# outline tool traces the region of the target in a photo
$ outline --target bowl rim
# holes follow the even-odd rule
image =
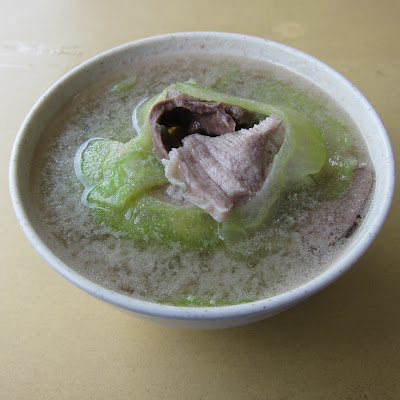
[[[268,39],[235,33],[201,31],[197,32],[181,32],[154,36],[129,42],[105,51],[81,63],[55,82],[38,100],[27,115],[18,132],[12,149],[9,170],[9,184],[12,203],[18,220],[24,232],[33,246],[47,263],[65,278],[84,291],[102,300],[119,307],[139,314],[166,319],[198,321],[203,319],[208,321],[241,318],[245,316],[278,312],[299,302],[325,288],[351,268],[373,242],[380,230],[389,211],[393,196],[395,179],[395,169],[393,152],[388,135],[382,122],[372,106],[365,97],[354,85],[335,70],[321,61],[297,49]],[[19,154],[26,134],[39,109],[44,106],[48,98],[72,77],[84,69],[97,65],[104,58],[141,46],[151,45],[157,42],[172,40],[189,40],[198,38],[217,39],[233,41],[245,41],[271,47],[303,59],[326,71],[343,84],[351,87],[354,95],[369,110],[381,137],[387,159],[387,172],[383,198],[379,208],[379,214],[375,216],[374,223],[365,234],[362,241],[343,258],[339,259],[331,266],[309,281],[293,289],[269,298],[235,305],[208,307],[174,306],[136,299],[101,286],[80,275],[59,259],[44,242],[32,224],[28,211],[24,206],[22,189],[18,185],[18,171],[20,160]]]

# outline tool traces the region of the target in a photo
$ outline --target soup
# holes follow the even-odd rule
[[[371,164],[360,135],[354,127],[350,116],[315,87],[291,73],[264,62],[249,61],[237,58],[201,57],[185,57],[155,58],[144,65],[137,64],[111,71],[105,79],[90,86],[69,101],[47,128],[47,132],[36,151],[35,168],[32,172],[32,186],[38,218],[46,235],[46,239],[58,257],[82,275],[105,287],[139,299],[178,305],[226,305],[270,297],[296,287],[320,274],[332,262],[348,243],[357,226],[333,243],[316,243],[315,239],[321,236],[315,226],[329,224],[330,217],[328,210],[340,201],[350,201],[352,169],[361,165],[363,170],[370,171]],[[320,174],[313,175],[313,185],[295,185],[283,191],[263,227],[232,244],[220,235],[221,225],[212,221],[209,226],[202,223],[192,224],[183,218],[181,235],[169,237],[158,231],[157,209],[154,209],[154,222],[147,231],[141,227],[140,215],[130,211],[122,214],[128,229],[122,229],[100,211],[91,209],[82,200],[83,186],[74,173],[75,154],[86,141],[96,137],[121,143],[128,143],[137,133],[132,123],[132,113],[138,103],[160,92],[172,83],[191,80],[217,91],[299,111],[315,122],[321,129],[327,154],[327,163]],[[357,212],[357,221],[361,220],[368,207],[368,199]],[[311,226],[306,223],[315,220]]]

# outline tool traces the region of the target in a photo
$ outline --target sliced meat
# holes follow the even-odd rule
[[[249,128],[253,126],[257,121],[257,115],[254,113],[237,106],[226,104],[224,104],[224,111],[232,117],[236,124],[236,130],[243,128]]]
[[[346,194],[337,200],[331,201],[316,211],[310,211],[302,223],[298,225],[297,229],[304,239],[308,241],[313,248],[322,248],[326,246],[333,245],[346,236],[357,221],[361,210],[367,199],[374,181],[373,173],[363,164],[358,167],[354,172],[353,180]]]
[[[172,88],[168,93],[168,98],[154,105],[150,113],[149,122],[150,132],[152,136],[155,154],[159,160],[168,159],[168,154],[171,149],[182,146],[182,139],[188,135],[198,133],[212,136],[216,136],[231,132],[243,127],[249,127],[253,125],[255,121],[255,114],[236,106],[225,105],[220,103],[202,101],[193,97],[183,94]]]
[[[281,118],[272,115],[253,127],[215,137],[212,137],[196,134],[185,137],[182,142],[182,147],[172,149],[169,153],[169,159],[163,158],[163,162],[167,179],[182,190],[182,194],[185,199],[203,209],[219,222],[223,221],[234,205],[247,200],[259,190],[266,177],[267,166],[272,162],[274,156],[280,149],[274,144],[268,147],[267,142],[278,143],[280,139],[274,138],[274,134],[283,134],[277,130],[281,123]]]

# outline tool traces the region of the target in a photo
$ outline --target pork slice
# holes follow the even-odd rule
[[[260,188],[266,177],[266,164],[271,163],[274,156],[265,151],[269,137],[278,131],[281,119],[274,115],[272,115],[253,127],[215,137],[211,137],[195,134],[185,137],[182,142],[182,147],[172,149],[169,153],[169,159],[162,159],[167,179],[182,190],[183,198],[203,209],[219,222],[224,220],[234,205],[245,201],[253,196]]]
[[[347,235],[354,225],[358,221],[360,212],[368,197],[374,181],[373,173],[367,169],[366,165],[362,164],[355,169],[353,180],[347,192],[341,198],[328,202],[322,207],[316,211],[310,211],[304,221],[297,225],[297,229],[304,239],[314,248],[323,248],[336,243]]]
[[[223,103],[223,107],[226,113],[230,115],[233,119],[236,124],[236,130],[243,128],[248,128],[253,126],[257,121],[257,116],[255,113],[245,109],[238,106]],[[183,94],[176,89],[170,88],[167,93],[167,98],[173,98],[179,95]],[[186,97],[199,101],[201,100],[195,98],[188,95],[185,95]]]
[[[255,113],[234,105],[224,104],[224,108],[225,112],[229,114],[235,122],[237,127],[236,129],[245,128],[249,128],[253,126],[257,121],[257,117]]]
[[[197,158],[193,156],[193,152],[189,150],[181,151],[185,146],[175,149],[170,152],[170,160],[162,159],[165,167],[166,176],[173,186],[177,186],[181,190],[182,196],[189,202],[203,209],[215,218],[216,215],[223,219],[232,207],[233,203],[229,199],[227,195],[221,189],[208,175],[207,171],[196,162]]]
[[[159,160],[168,159],[168,153],[173,148],[181,146],[182,139],[186,136],[195,133],[206,133],[204,134],[215,136],[234,131],[236,126],[232,116],[225,112],[223,103],[208,102],[202,101],[190,96],[174,91],[169,98],[154,105],[150,113],[149,120],[149,127],[153,142],[154,151]]]

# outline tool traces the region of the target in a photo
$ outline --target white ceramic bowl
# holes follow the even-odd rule
[[[97,56],[77,67],[57,82],[40,98],[27,117],[20,129],[13,148],[10,165],[10,188],[12,200],[17,217],[25,233],[40,255],[57,271],[75,285],[98,298],[141,317],[173,326],[204,329],[232,327],[267,318],[288,308],[326,287],[349,269],[371,244],[381,227],[388,212],[393,195],[395,174],[392,150],[385,128],[371,105],[353,85],[330,67],[302,52],[268,40],[238,34],[207,32],[191,32],[165,35],[141,40],[118,47]],[[80,275],[63,263],[43,241],[39,227],[34,223],[29,180],[29,172],[35,147],[47,124],[59,108],[89,82],[96,79],[109,69],[110,65],[130,63],[158,54],[183,53],[201,48],[204,53],[236,55],[265,60],[295,72],[319,87],[350,112],[366,141],[376,172],[376,184],[369,213],[350,244],[339,258],[325,272],[308,282],[288,292],[256,302],[224,307],[206,307],[192,308],[163,305],[137,300],[104,288]]]

